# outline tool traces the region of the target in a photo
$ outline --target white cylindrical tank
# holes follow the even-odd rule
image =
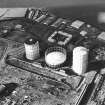
[[[25,54],[27,59],[30,60],[34,60],[38,58],[39,56],[39,42],[33,39],[34,38],[30,38],[26,40],[24,44],[25,48]]]
[[[75,48],[74,47],[73,53],[73,57],[72,68],[74,72],[80,75],[86,72],[88,60],[88,54],[89,50],[87,48],[80,46]]]
[[[47,49],[45,53],[45,61],[47,65],[54,68],[58,67],[63,64],[66,60],[67,54],[66,55],[66,50],[64,48],[60,47],[51,47]]]

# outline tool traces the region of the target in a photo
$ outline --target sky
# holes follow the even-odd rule
[[[0,7],[28,7],[32,6],[39,7],[54,7],[57,6],[55,7],[60,6],[67,6],[82,5],[97,4],[105,4],[105,0],[0,0]]]

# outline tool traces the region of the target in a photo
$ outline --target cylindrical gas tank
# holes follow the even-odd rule
[[[25,48],[25,54],[27,59],[30,60],[34,60],[38,58],[39,56],[39,42],[37,41],[33,38],[30,38],[26,40],[24,44]]]
[[[66,50],[64,48],[56,46],[57,47],[51,47],[46,50],[45,55],[45,61],[48,66],[54,68],[56,68],[63,64],[66,60],[67,54],[66,55]]]
[[[74,47],[73,54],[73,58],[72,67],[73,71],[80,75],[86,72],[88,60],[88,54],[89,50],[87,48],[80,46],[75,48]]]

